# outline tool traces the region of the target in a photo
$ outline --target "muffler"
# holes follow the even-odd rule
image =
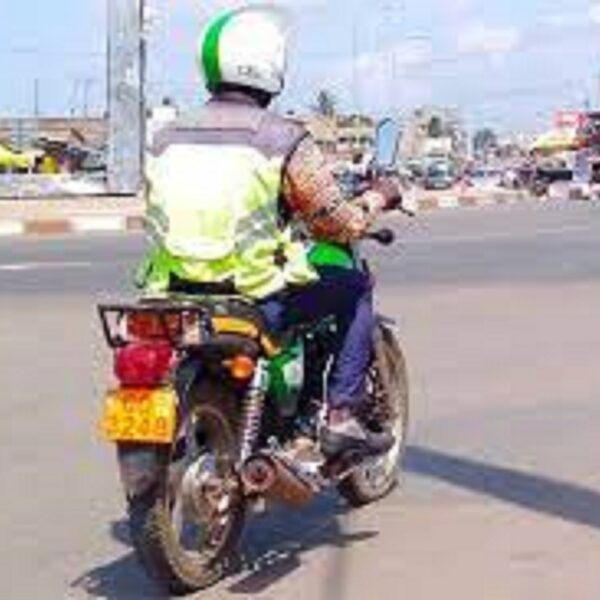
[[[294,472],[293,468],[282,458],[273,454],[262,453],[250,457],[244,464],[241,470],[241,475],[246,493],[250,495],[260,495],[269,500],[277,501],[296,506],[301,506],[309,503],[313,498],[315,493],[312,487]]]

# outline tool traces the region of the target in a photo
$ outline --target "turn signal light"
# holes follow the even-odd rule
[[[133,343],[119,349],[115,352],[114,369],[115,376],[124,387],[155,387],[160,386],[170,370],[174,352],[168,342],[145,342]]]
[[[223,363],[228,369],[234,380],[245,381],[252,378],[256,369],[256,364],[253,359],[245,355],[238,355],[231,359],[226,361]]]

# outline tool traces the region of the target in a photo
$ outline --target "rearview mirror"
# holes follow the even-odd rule
[[[399,142],[400,134],[400,127],[398,123],[392,119],[386,118],[378,123],[376,131],[374,163],[373,166],[378,170],[383,170],[388,169],[396,165]]]

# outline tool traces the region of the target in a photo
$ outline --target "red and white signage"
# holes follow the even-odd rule
[[[571,111],[563,110],[555,113],[554,120],[554,127],[558,129],[578,129],[583,126],[587,114],[579,111]]]

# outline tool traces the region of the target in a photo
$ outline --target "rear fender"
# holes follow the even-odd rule
[[[130,499],[143,495],[157,483],[162,480],[170,452],[170,446],[164,446],[133,444],[119,444],[117,448],[117,454],[121,480],[126,496]]]

